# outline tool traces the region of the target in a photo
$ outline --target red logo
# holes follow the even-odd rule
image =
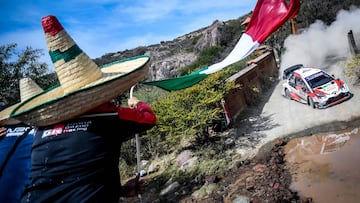
[[[55,125],[53,129],[51,131],[51,135],[58,135],[62,133],[64,128],[64,124],[58,124],[60,125]]]

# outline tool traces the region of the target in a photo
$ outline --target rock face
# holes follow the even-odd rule
[[[134,49],[122,51],[115,53],[107,54],[99,58],[93,60],[100,66],[110,62],[139,55],[150,55],[151,57],[150,66],[147,78],[150,81],[172,78],[176,77],[179,70],[195,61],[201,51],[208,47],[219,45],[224,45],[224,42],[232,42],[234,37],[232,35],[230,39],[222,39],[228,35],[223,35],[221,31],[225,31],[226,22],[216,20],[209,26],[187,34],[179,37],[171,41],[161,41],[160,44],[151,45],[147,47],[138,47]],[[241,20],[236,20],[240,26]]]
[[[185,35],[177,38],[175,40],[168,42],[162,42],[158,45],[150,47],[146,53],[152,57],[151,65],[148,76],[149,80],[159,80],[168,78],[172,78],[176,76],[178,70],[194,62],[197,58],[199,52],[205,48],[218,45],[220,36],[218,28],[224,25],[224,22],[216,21],[210,26],[202,29]]]

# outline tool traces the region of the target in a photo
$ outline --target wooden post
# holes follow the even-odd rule
[[[359,52],[358,48],[357,48],[355,40],[353,34],[352,30],[351,29],[348,33],[348,40],[351,54],[354,55],[358,54]]]
[[[292,18],[291,21],[291,34],[295,34],[294,35],[298,34],[298,28],[297,23],[295,18]]]

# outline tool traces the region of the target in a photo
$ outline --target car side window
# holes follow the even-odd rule
[[[305,88],[307,91],[307,88],[304,82],[301,78],[297,77],[295,79],[295,84],[296,86],[300,86],[301,88]]]
[[[295,88],[295,78],[294,74],[291,74],[289,78],[289,85]]]
[[[296,86],[302,86],[302,82],[301,78],[297,77],[296,76],[295,81]]]

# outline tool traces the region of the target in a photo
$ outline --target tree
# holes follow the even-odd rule
[[[43,89],[47,88],[51,85],[55,84],[57,79],[48,76],[49,70],[47,64],[38,62],[38,60],[43,54],[41,49],[34,49],[30,47],[26,47],[25,50],[17,50],[17,43],[12,43],[14,44],[1,45],[0,48],[0,100],[2,100],[10,105],[16,103],[20,101],[19,86],[19,80],[24,77],[29,77],[33,79]]]

